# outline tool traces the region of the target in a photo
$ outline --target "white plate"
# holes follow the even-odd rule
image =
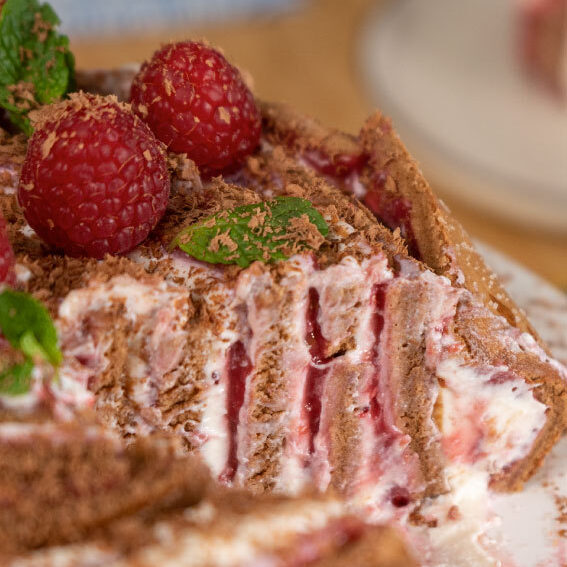
[[[510,564],[516,567],[547,567],[567,565],[567,436],[556,447],[536,476],[528,483],[522,493],[510,495],[499,495],[494,498],[495,511],[503,519],[500,528],[504,542],[504,556],[510,557]],[[484,245],[478,245],[486,260],[502,278],[515,301],[525,310],[538,331],[551,347],[557,358],[567,364],[567,296],[540,278],[501,254]],[[565,519],[560,521],[562,505]]]
[[[429,176],[446,190],[457,194],[464,200],[521,222],[558,231],[567,231],[567,105],[560,105],[526,82],[516,59],[516,0],[397,0],[381,5],[367,20],[361,35],[360,61],[375,103],[393,118],[394,124]]]

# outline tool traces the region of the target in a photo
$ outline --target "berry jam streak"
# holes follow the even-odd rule
[[[362,152],[350,154],[338,154],[334,156],[330,156],[319,150],[309,150],[302,154],[309,166],[321,174],[333,177],[340,181],[353,173],[360,171],[368,161],[368,156]]]
[[[363,168],[368,162],[369,156],[363,152],[350,154],[338,154],[332,157],[319,150],[308,150],[301,155],[307,164],[320,174],[330,177],[336,185],[346,192],[352,193],[361,198],[364,203],[376,216],[379,220],[389,228],[393,230],[400,227],[401,235],[406,241],[410,254],[417,259],[420,259],[419,247],[411,223],[411,203],[405,198],[388,194],[385,190],[385,185],[387,178],[386,172],[381,172],[375,176],[373,181],[368,188],[360,193],[355,189],[356,182]]]
[[[309,453],[313,454],[315,449],[314,445],[316,436],[319,431],[322,406],[321,405],[321,398],[323,394],[325,379],[328,373],[328,368],[320,368],[330,360],[324,356],[328,344],[327,340],[323,337],[318,319],[319,311],[319,295],[316,289],[309,288],[309,301],[306,318],[306,335],[305,339],[308,344],[311,357],[311,363],[307,373],[304,398],[305,402],[305,409],[307,413],[310,434]]]
[[[252,369],[252,364],[241,341],[237,341],[230,346],[228,353],[228,381],[227,404],[227,414],[229,434],[229,451],[227,461],[226,469],[221,475],[221,480],[227,482],[231,482],[234,478],[238,465],[237,454],[237,432],[239,421],[239,416],[244,400],[246,384],[246,380]]]
[[[305,533],[299,536],[293,546],[288,552],[281,563],[279,559],[277,564],[283,567],[304,567],[308,565],[317,564],[340,549],[356,542],[363,537],[368,528],[362,521],[354,517],[346,516],[346,517],[330,520],[327,525],[317,530]]]
[[[388,404],[390,393],[383,377],[381,377],[382,371],[380,357],[380,346],[385,325],[385,319],[388,283],[383,283],[373,286],[373,304],[374,310],[372,318],[372,328],[374,336],[373,361],[375,368],[374,376],[370,388],[370,396],[369,411],[372,421],[376,438],[375,453],[380,456],[391,450],[393,445],[400,438],[400,433],[393,424],[392,411]],[[397,508],[403,508],[410,504],[412,498],[407,488],[397,485],[392,488],[388,497],[391,504]]]
[[[373,356],[375,369],[374,378],[370,390],[370,414],[372,418],[376,435],[382,439],[383,446],[386,448],[390,446],[394,440],[391,434],[391,431],[386,422],[384,412],[378,400],[380,392],[380,368],[379,351],[382,332],[384,328],[385,318],[386,294],[388,283],[376,284],[373,289],[374,311],[372,318],[372,328],[374,336],[374,349]]]
[[[405,198],[391,195],[385,191],[384,187],[387,177],[386,173],[382,172],[375,177],[374,182],[362,199],[363,203],[388,227],[393,230],[399,227],[402,237],[405,239],[410,255],[417,259],[421,259],[420,253],[416,237],[411,224],[411,203]]]

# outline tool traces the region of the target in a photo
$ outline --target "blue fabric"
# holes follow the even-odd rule
[[[133,33],[154,28],[158,28],[207,23],[235,18],[239,19],[255,15],[263,15],[287,11],[299,5],[302,0],[49,0],[62,21],[61,30],[74,37],[78,36],[107,35],[123,33]]]

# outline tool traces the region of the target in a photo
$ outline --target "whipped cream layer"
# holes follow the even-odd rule
[[[157,565],[165,567],[176,567],[180,562],[189,567],[198,567],[212,565],[227,567],[242,565],[260,566],[277,561],[277,550],[290,551],[296,546],[297,559],[301,562],[301,535],[314,537],[314,532],[321,530],[345,513],[343,507],[338,501],[324,502],[309,501],[304,503],[292,502],[287,506],[278,506],[275,511],[268,511],[239,518],[228,534],[200,531],[184,533],[180,530],[170,529],[167,524],[157,525],[154,532],[160,542],[144,551],[135,559],[141,567]]]
[[[245,513],[234,513],[228,505],[219,507],[216,503],[204,501],[194,508],[188,508],[180,515],[154,522],[146,535],[145,543],[127,551],[109,542],[91,542],[54,547],[16,559],[8,563],[8,567],[125,567],[166,566],[204,567],[212,565],[223,567],[237,567],[243,565],[253,567],[302,565],[315,562],[362,538],[371,528],[347,514],[344,505],[334,499],[320,500],[303,499],[298,501],[276,502],[270,507],[262,506],[252,507]]]
[[[96,283],[85,288],[72,291],[60,305],[57,325],[62,349],[65,355],[62,374],[67,377],[62,390],[87,389],[97,393],[95,407],[107,422],[127,434],[150,431],[152,425],[164,423],[164,417],[157,402],[160,394],[177,384],[186,352],[188,316],[191,312],[188,291],[167,284],[162,280],[149,278],[143,282],[135,280],[129,276],[117,276],[105,283]],[[120,407],[125,391],[128,397],[127,413]],[[82,369],[78,373],[74,370],[78,365]],[[68,384],[73,384],[72,388],[64,388]]]
[[[525,383],[515,383],[512,389],[505,382],[511,378],[506,367],[474,368],[458,357],[453,357],[440,362],[436,372],[444,385],[440,392],[440,399],[443,408],[442,429],[444,433],[443,441],[445,453],[451,461],[473,464],[483,461],[487,471],[492,474],[500,471],[512,462],[522,458],[530,449],[546,419],[546,407],[533,398],[531,388]]]

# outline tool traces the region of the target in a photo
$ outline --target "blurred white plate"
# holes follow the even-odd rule
[[[547,98],[538,88],[526,82],[515,58],[515,2],[511,0],[396,0],[380,4],[367,20],[361,35],[360,61],[374,100],[393,120],[402,137],[430,177],[471,204],[491,210],[520,222],[557,231],[567,231],[567,107]]]

